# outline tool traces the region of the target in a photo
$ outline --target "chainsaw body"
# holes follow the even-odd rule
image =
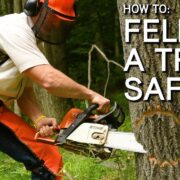
[[[113,149],[111,148],[104,147],[108,136],[108,131],[116,131],[123,124],[125,117],[123,112],[121,108],[115,102],[109,113],[101,115],[94,114],[94,110],[98,107],[97,103],[92,105],[84,111],[79,109],[73,108],[66,114],[58,127],[58,133],[55,139],[51,139],[43,138],[36,136],[36,140],[60,146],[68,150],[79,154],[88,155],[101,158],[101,159],[105,159],[110,157]]]

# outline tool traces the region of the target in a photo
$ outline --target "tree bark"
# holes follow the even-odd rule
[[[0,11],[2,15],[8,13],[7,2],[6,0],[1,0],[0,3]]]
[[[115,36],[115,41],[114,44],[115,42],[114,48],[115,46],[114,50],[115,54],[115,59],[120,60],[120,53],[121,55],[120,50],[120,34],[119,30],[118,15],[118,11],[115,15],[115,28],[114,32]]]
[[[180,125],[180,92],[173,93],[173,101],[160,101],[159,97],[152,95],[148,101],[129,102],[130,112],[133,128],[137,139],[144,147],[148,152],[147,154],[136,154],[137,172],[137,179],[140,180],[167,180],[174,180],[179,179],[180,175]],[[174,61],[175,57],[172,54],[168,56],[168,71],[162,73],[161,66],[161,55],[153,53],[155,48],[161,47],[162,48],[178,48],[180,45],[174,44],[167,44],[163,43],[157,44],[149,44],[143,43],[143,33],[132,35],[131,42],[130,44],[125,43],[125,19],[166,19],[170,22],[169,29],[168,29],[172,37],[178,37],[178,23],[180,15],[180,4],[179,0],[170,1],[164,0],[163,3],[164,4],[171,8],[171,14],[167,15],[157,14],[153,13],[142,15],[127,15],[123,14],[123,4],[132,4],[135,2],[131,0],[117,0],[121,33],[123,43],[124,59],[127,60],[132,48],[136,48],[140,54],[143,65],[145,66],[146,72],[142,73],[137,67],[132,67],[125,77],[137,77],[143,82],[143,86],[141,86],[142,91],[145,93],[152,77],[156,77],[160,85],[164,95],[166,95],[167,81],[167,77],[178,77],[178,73],[175,72],[175,65]],[[143,0],[137,0],[135,4],[147,4],[147,1]],[[149,4],[162,4],[162,1],[148,1]],[[159,25],[159,37],[161,40],[162,30],[161,25]],[[141,24],[141,31],[143,31],[142,26]],[[137,26],[133,27],[137,29]]]
[[[14,10],[13,8],[14,12],[13,10],[14,13],[18,13],[22,12],[22,7],[23,9],[22,4],[22,0],[15,0],[14,5]]]

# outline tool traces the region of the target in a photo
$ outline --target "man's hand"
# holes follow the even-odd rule
[[[104,114],[109,112],[110,110],[110,100],[104,97],[99,94],[94,94],[92,97],[90,102],[93,103],[100,105],[99,106],[97,110],[98,112]]]
[[[50,118],[46,117],[44,118],[36,124],[36,129],[42,137],[48,137],[53,135],[54,133],[53,128],[54,130],[57,126],[57,123],[55,118]]]

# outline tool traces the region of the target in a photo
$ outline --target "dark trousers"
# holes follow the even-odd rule
[[[24,164],[27,170],[28,170],[32,171],[32,180],[54,180],[56,179],[54,175],[53,175],[43,166],[43,162],[38,159],[29,149],[29,148],[20,141],[18,139],[10,129],[1,123],[0,124],[0,151],[4,152],[15,160]]]

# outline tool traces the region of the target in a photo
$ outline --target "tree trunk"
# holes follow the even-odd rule
[[[14,13],[18,13],[22,12],[22,0],[15,0],[14,5]]]
[[[180,178],[180,162],[179,164],[180,156],[180,113],[179,109],[180,105],[180,92],[173,93],[173,101],[160,101],[159,97],[152,95],[148,101],[129,102],[132,123],[134,131],[139,142],[144,145],[144,148],[149,152],[146,154],[137,154],[136,158],[137,168],[137,180],[160,180],[162,179],[175,180]],[[128,0],[117,0],[118,5],[120,25],[123,44],[124,55],[124,59],[127,60],[132,48],[137,48],[138,51],[141,57],[142,62],[146,69],[146,73],[142,73],[139,69],[135,67],[131,68],[126,77],[137,77],[143,82],[143,86],[140,87],[145,94],[152,77],[156,77],[160,85],[164,95],[166,95],[167,81],[167,77],[178,77],[178,75],[175,71],[174,55],[168,55],[168,68],[167,72],[162,73],[161,66],[161,58],[160,54],[154,53],[154,49],[159,47],[164,48],[176,48],[180,45],[174,44],[170,44],[160,43],[159,45],[143,43],[143,33],[132,35],[131,42],[130,44],[125,43],[125,19],[164,19],[168,19],[170,24],[169,31],[172,37],[178,37],[178,19],[180,16],[180,0],[171,1],[165,0],[162,2],[171,8],[171,14],[167,15],[157,14],[153,13],[142,15],[141,14],[135,15],[127,15],[123,14],[123,4],[133,4],[134,1]],[[146,0],[137,0],[135,4],[147,4]],[[162,35],[162,29],[160,24],[159,27],[159,35]],[[148,1],[151,4],[157,4],[157,1]],[[131,27],[137,28],[137,25]],[[143,25],[141,25],[141,31],[142,29]],[[159,0],[159,4],[161,4]]]
[[[0,0],[0,12],[2,15],[8,13],[8,9],[7,2],[6,0]]]
[[[121,55],[120,50],[120,35],[119,28],[118,17],[118,13],[116,13],[115,16],[115,28],[114,32],[115,36],[115,42],[114,40],[115,46],[114,44],[115,49],[114,47],[115,56],[115,59],[120,60],[120,53]]]

